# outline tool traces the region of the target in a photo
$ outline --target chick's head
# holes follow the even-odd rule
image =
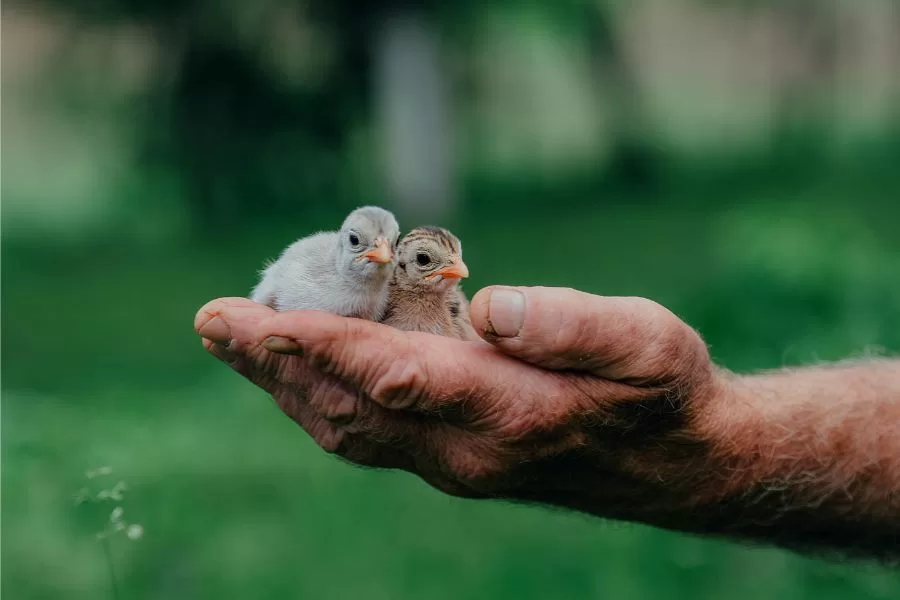
[[[400,242],[398,249],[398,264],[395,276],[396,283],[403,288],[425,292],[442,293],[451,289],[462,279],[468,277],[469,271],[462,259],[462,252],[460,240],[446,229],[435,227],[419,227],[409,232]]]
[[[399,235],[399,226],[393,214],[386,210],[373,206],[365,206],[355,210],[348,215],[339,232],[340,254],[339,258],[340,266],[349,272],[363,278],[386,276],[392,272],[396,263],[396,251]]]

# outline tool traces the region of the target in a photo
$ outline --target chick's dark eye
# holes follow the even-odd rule
[[[416,258],[417,263],[421,266],[427,266],[431,261],[429,255],[424,253],[417,253]]]
[[[356,247],[359,243],[359,237],[355,234],[351,233],[349,236],[349,240],[351,245]]]

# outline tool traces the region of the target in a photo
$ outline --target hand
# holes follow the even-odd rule
[[[644,521],[681,529],[678,516],[706,490],[716,491],[711,476],[708,425],[715,411],[707,410],[722,386],[700,336],[666,309],[646,299],[599,297],[568,289],[491,287],[479,292],[471,302],[472,324],[488,343],[459,341],[315,311],[276,312],[246,299],[216,299],[201,309],[194,324],[208,350],[269,393],[323,448],[359,464],[408,470],[441,490],[458,496],[506,498],[563,505],[610,517]]]

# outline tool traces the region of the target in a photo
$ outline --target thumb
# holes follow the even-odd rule
[[[664,307],[644,298],[598,296],[566,288],[493,286],[479,291],[472,300],[470,310],[473,326],[483,338],[509,355],[548,369],[585,371],[605,378],[636,384],[665,381],[682,377],[709,360],[705,345],[693,330]]]

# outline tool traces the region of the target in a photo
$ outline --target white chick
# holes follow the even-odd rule
[[[393,214],[379,207],[365,206],[350,212],[338,232],[320,232],[301,239],[286,248],[279,258],[261,271],[261,279],[250,296],[253,301],[267,305],[278,311],[309,309],[326,311],[341,315],[379,321],[386,309],[388,297],[388,284],[394,271],[396,247],[399,235],[399,227]]]

